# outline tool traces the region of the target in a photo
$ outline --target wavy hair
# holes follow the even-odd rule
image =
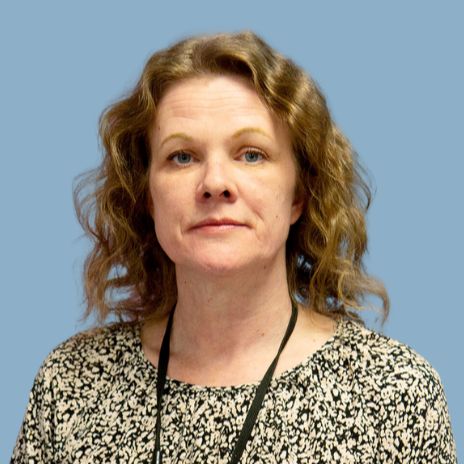
[[[149,147],[148,132],[156,117],[157,105],[169,86],[181,80],[208,75],[236,75],[245,78],[252,86],[270,111],[286,123],[290,130],[297,173],[297,192],[305,197],[305,208],[299,220],[291,226],[286,248],[287,277],[290,296],[318,313],[337,318],[344,317],[362,322],[360,311],[366,307],[365,296],[372,295],[381,298],[383,321],[387,318],[389,307],[388,295],[382,283],[367,274],[363,261],[367,248],[365,216],[371,200],[368,175],[359,164],[357,155],[348,141],[332,120],[323,94],[308,74],[289,59],[277,53],[255,34],[247,31],[242,33],[192,37],[154,54],[148,60],[137,84],[127,95],[104,110],[99,120],[99,130],[103,159],[99,167],[77,177],[74,186],[74,201],[78,220],[94,245],[84,264],[83,274],[86,309],[84,318],[95,312],[101,324],[111,312],[125,322],[167,315],[177,297],[177,290],[174,265],[158,243],[152,218],[148,211]]]

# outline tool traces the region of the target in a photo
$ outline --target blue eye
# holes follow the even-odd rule
[[[174,160],[175,163],[181,165],[185,165],[190,163],[192,159],[192,156],[186,153],[185,153],[179,152],[181,153],[176,153],[170,156],[169,158],[170,160]]]
[[[260,153],[256,151],[248,151],[243,155],[245,156],[245,160],[250,163],[255,163],[263,158],[263,155]]]

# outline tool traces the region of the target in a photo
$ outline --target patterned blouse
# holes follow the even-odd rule
[[[292,369],[273,379],[240,462],[274,464],[337,463],[458,463],[445,395],[439,376],[425,360],[407,346],[348,321],[339,322],[332,338],[310,357]],[[157,369],[145,358],[140,339],[140,325],[117,325],[80,333],[59,346],[48,356],[35,379],[25,417],[10,463],[92,463],[151,463],[155,439],[156,391]],[[163,399],[161,448],[163,452],[163,464],[227,464],[259,383],[225,387],[207,387],[188,384],[167,378]]]

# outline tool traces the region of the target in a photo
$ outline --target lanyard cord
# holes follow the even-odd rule
[[[258,388],[254,399],[247,414],[244,424],[232,453],[230,464],[237,464],[240,459],[255,423],[265,395],[269,386],[281,353],[286,345],[293,331],[296,324],[298,314],[296,305],[292,300],[292,314],[285,334],[277,354],[275,358],[269,367]],[[162,458],[160,442],[161,432],[161,417],[162,399],[166,377],[169,359],[170,335],[175,307],[174,305],[170,315],[161,347],[160,351],[158,367],[157,392],[157,414],[156,429],[155,448],[151,463],[154,464],[162,464]]]

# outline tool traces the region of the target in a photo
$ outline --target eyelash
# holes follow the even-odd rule
[[[181,151],[178,151],[168,156],[167,160],[170,161],[174,161],[175,158],[182,155],[186,155],[191,157],[192,159],[192,155],[189,154],[185,152]],[[185,163],[187,164],[181,163],[175,163],[178,165],[186,165],[191,163]]]
[[[244,156],[248,153],[252,153],[257,155],[261,157],[261,158],[256,161],[255,162],[255,163],[261,161],[261,160],[266,158],[265,154],[259,150],[255,149],[247,149],[243,154],[242,156]],[[252,164],[254,163],[250,163],[248,164]]]
[[[261,151],[257,149],[253,149],[251,148],[245,150],[240,157],[244,156],[248,153],[251,153],[259,156],[262,157],[254,162],[250,162],[246,164],[253,164],[258,162],[266,158],[266,155]],[[189,156],[193,159],[192,155],[182,151],[177,151],[168,156],[167,160],[170,161],[174,161],[176,157],[184,155]],[[191,163],[175,163],[178,165],[182,166],[183,165],[185,166]]]

